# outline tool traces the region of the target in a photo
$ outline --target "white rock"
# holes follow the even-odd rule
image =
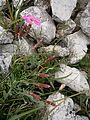
[[[38,35],[42,34],[41,35],[41,37],[44,37],[45,38],[45,42],[49,43],[53,38],[55,38],[56,27],[55,26],[49,14],[44,10],[36,6],[31,6],[33,7],[30,7],[24,10],[20,13],[22,15],[20,16],[28,15],[32,15],[36,17],[40,18],[41,22],[41,26],[40,27],[36,27],[36,25],[32,24],[32,28],[33,28],[35,33]]]
[[[46,47],[42,47],[42,49],[43,49],[47,52],[53,52],[54,50],[55,54],[56,55],[61,57],[68,56],[69,55],[69,51],[68,48],[64,47],[64,48],[58,45],[54,46],[55,45],[50,45]]]
[[[13,33],[7,32],[0,26],[0,44],[3,44],[12,43],[13,41],[14,36],[11,34]]]
[[[64,95],[60,94],[62,93],[56,92],[58,93],[55,93],[49,96],[47,100],[50,101],[51,101],[57,105],[59,105],[55,108],[54,106],[48,104],[48,105],[47,109],[48,113],[52,110],[52,111],[48,116],[48,120],[74,120],[75,112],[73,110],[74,104],[72,99],[70,98],[68,98],[64,99]],[[58,102],[55,102],[56,101]]]
[[[56,37],[62,36],[61,35],[62,30],[63,32],[63,33],[67,35],[67,34],[71,34],[72,32],[75,28],[76,27],[76,23],[71,19],[69,19],[69,20],[63,23],[59,23],[57,26],[57,32]]]
[[[57,81],[61,83],[63,83],[67,86],[71,88],[73,90],[78,92],[83,91],[88,91],[89,89],[89,85],[86,79],[86,75],[85,77],[82,72],[81,72],[77,69],[76,68],[72,68],[64,64],[61,64],[60,67],[60,71],[56,72],[55,74],[55,78],[57,78]]]
[[[86,54],[87,50],[87,46],[89,43],[89,39],[80,31],[76,32],[72,34],[68,35],[67,36],[65,40],[67,43],[67,45],[70,51],[70,63],[73,64],[79,62]]]
[[[8,44],[6,45],[0,45],[0,71],[3,72],[8,72],[9,71],[9,67],[11,64],[12,58],[16,51],[17,47],[17,46],[12,44]]]
[[[33,44],[30,40],[24,39],[22,36],[22,39],[20,39],[14,43],[18,46],[17,53],[15,54],[22,55],[28,55],[32,54],[32,48]]]
[[[35,0],[34,3],[34,5],[42,8],[45,10],[49,8],[50,6],[49,0]]]
[[[70,19],[72,12],[76,6],[77,0],[51,0],[51,5],[53,17],[55,20],[59,19],[57,20],[59,21],[66,21]],[[55,18],[56,18],[57,19],[55,19]]]
[[[80,22],[81,23],[81,27],[84,33],[89,37],[90,37],[90,2],[89,2],[85,10],[82,14]],[[90,42],[90,39],[89,40]]]

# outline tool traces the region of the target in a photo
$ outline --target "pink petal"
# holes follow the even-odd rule
[[[40,19],[35,17],[36,16],[29,15],[27,16],[22,16],[22,17],[27,23],[32,24],[33,21],[36,25],[40,26]]]

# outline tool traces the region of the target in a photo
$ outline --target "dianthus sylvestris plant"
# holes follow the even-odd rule
[[[34,24],[39,27],[41,26],[40,18],[38,18],[32,15],[28,15],[26,16],[22,16],[22,20],[24,20],[25,24],[24,22],[24,26],[23,24],[19,30],[19,23],[16,23],[15,32],[16,39],[19,35],[20,38],[24,37],[22,36],[26,37],[30,31],[30,29],[32,25],[33,24]]]

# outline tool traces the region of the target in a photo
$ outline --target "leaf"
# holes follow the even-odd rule
[[[20,118],[24,116],[37,111],[38,110],[39,110],[45,106],[40,106],[42,107],[39,107],[35,109],[24,112],[17,115],[15,115],[8,119],[9,120],[15,120]]]

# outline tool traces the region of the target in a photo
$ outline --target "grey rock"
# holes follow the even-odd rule
[[[0,72],[8,72],[9,71],[9,67],[11,64],[12,58],[16,51],[17,47],[17,46],[12,44],[9,44],[5,45],[0,45]]]
[[[14,36],[11,34],[13,33],[7,32],[0,26],[0,44],[3,44],[12,43],[13,41]]]
[[[51,113],[48,115],[48,120],[74,120],[75,112],[73,110],[74,104],[72,99],[70,98],[63,99],[65,98],[64,95],[60,94],[62,93],[57,92],[49,96],[47,100],[51,101],[57,105],[57,107],[50,105],[48,105],[47,109],[48,110],[46,111]],[[53,110],[52,111],[52,112],[49,111]],[[54,102],[55,101],[57,102]]]
[[[62,94],[58,92],[57,92],[53,94],[48,97],[47,101],[51,101],[52,103],[56,105],[57,106],[55,106],[48,104],[47,103],[47,108],[48,120],[89,120],[88,117],[83,116],[75,115],[75,111],[73,110],[74,106],[74,103],[72,99],[68,97],[66,97]]]
[[[66,21],[70,19],[72,12],[76,6],[77,0],[51,0],[51,5],[53,17],[53,19],[59,22],[60,21]]]
[[[81,28],[85,34],[89,37],[90,37],[90,2],[89,2],[84,12],[83,12],[80,20]],[[89,40],[90,40],[90,39],[89,38]]]
[[[36,17],[40,18],[41,22],[41,26],[37,27],[36,25],[32,23],[31,29],[32,28],[38,37],[39,34],[40,36],[41,34],[41,38],[42,37],[45,39],[44,42],[49,43],[55,36],[56,28],[53,21],[52,20],[49,14],[44,10],[36,6],[31,6],[33,7],[30,7],[24,10],[20,13],[22,15],[20,16],[28,15],[32,15]],[[29,34],[33,36],[34,34],[32,30],[32,33]]]
[[[71,64],[77,63],[78,62],[86,55],[87,51],[87,46],[89,43],[89,38],[86,36],[80,31],[74,33],[73,34],[67,35],[65,40],[67,43],[67,47],[69,48],[70,52],[70,58],[69,59]]]
[[[50,6],[50,0],[35,0],[34,3],[34,5],[42,8],[45,10],[49,8]]]
[[[73,67],[73,68],[70,67],[64,64],[61,64],[60,67],[60,71],[56,72],[55,74],[55,78],[59,79],[57,81],[61,83],[63,83],[67,86],[71,88],[73,90],[78,92],[82,91],[86,91],[86,92],[90,89],[89,86],[88,81],[87,83],[86,75],[85,75],[77,69]]]

